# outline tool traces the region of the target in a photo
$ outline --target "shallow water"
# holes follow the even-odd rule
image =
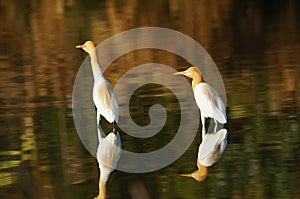
[[[224,154],[218,162],[209,169],[209,176],[205,181],[198,183],[192,179],[180,177],[179,173],[191,172],[196,169],[196,156],[200,139],[201,126],[191,146],[178,160],[163,169],[143,174],[135,174],[118,171],[113,172],[109,180],[107,193],[109,198],[181,198],[189,199],[204,198],[300,198],[300,144],[299,109],[300,99],[298,74],[300,74],[300,25],[299,2],[295,0],[283,1],[258,1],[240,2],[228,0],[216,3],[205,1],[115,1],[51,0],[31,1],[1,0],[0,5],[1,33],[0,46],[0,125],[0,198],[91,198],[98,193],[98,168],[96,160],[86,149],[79,138],[73,121],[72,108],[72,91],[77,72],[87,54],[73,47],[88,39],[99,43],[117,33],[133,28],[150,26],[174,29],[191,37],[201,44],[214,60],[221,74],[225,86],[229,120],[225,127],[229,130],[228,144]],[[123,148],[138,152],[147,152],[161,148],[173,138],[177,131],[180,118],[180,112],[176,99],[167,89],[155,84],[148,84],[138,89],[131,100],[130,109],[131,116],[136,123],[143,126],[149,124],[148,108],[155,103],[160,103],[167,110],[168,118],[161,132],[150,138],[138,139],[121,132]],[[183,58],[161,50],[146,49],[128,53],[119,58],[103,73],[114,86],[125,72],[141,64],[155,62],[167,65],[177,70],[183,70],[189,63]],[[128,81],[133,84],[138,77],[131,76]],[[118,93],[120,100],[124,93]]]

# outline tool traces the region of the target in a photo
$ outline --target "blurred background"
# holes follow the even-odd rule
[[[160,198],[164,199],[229,198],[300,198],[300,132],[299,121],[300,93],[299,89],[300,59],[300,2],[296,0],[250,0],[246,1],[230,0],[215,1],[209,0],[147,0],[143,1],[97,0],[0,0],[0,7],[0,147],[0,198],[92,198],[98,194],[98,167],[95,158],[87,152],[77,135],[72,116],[71,102],[72,90],[77,71],[86,55],[83,51],[75,49],[75,45],[80,44],[89,39],[97,44],[115,34],[133,28],[151,26],[168,28],[179,31],[193,38],[205,48],[217,65],[222,76],[226,90],[229,122],[226,126],[229,132],[227,149],[218,163],[211,167],[208,178],[204,182],[198,183],[192,179],[180,177],[179,173],[191,172],[196,169],[196,160],[201,128],[191,147],[176,162],[161,170],[144,174],[131,174],[115,171],[108,182],[108,198]],[[143,63],[156,62],[165,64],[179,70],[184,62],[180,57],[163,51],[146,49],[123,55],[106,70],[105,75],[114,86],[120,76],[133,67]],[[176,101],[171,96],[162,98],[159,94],[161,90],[155,85],[148,85],[137,91],[131,105],[132,115],[138,125],[146,125],[148,116],[147,107],[154,102],[164,104],[176,110]],[[126,136],[122,137],[124,147],[134,150],[136,145],[154,149],[160,148],[171,139],[177,131],[181,111],[174,111],[172,120],[168,120],[161,134],[142,141]]]

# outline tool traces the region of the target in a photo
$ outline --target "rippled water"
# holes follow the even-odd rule
[[[300,95],[299,91],[300,57],[300,25],[299,2],[295,0],[281,1],[239,1],[226,0],[221,2],[199,1],[113,1],[53,0],[30,1],[2,0],[0,4],[1,33],[0,44],[0,179],[0,198],[91,198],[98,193],[98,168],[96,160],[85,148],[77,135],[72,116],[72,90],[77,71],[86,54],[78,50],[74,46],[88,39],[98,43],[119,32],[133,28],[149,26],[170,28],[181,32],[193,38],[203,46],[215,61],[223,78],[226,91],[229,122],[225,125],[229,132],[227,149],[220,160],[209,169],[209,177],[203,182],[198,183],[191,179],[180,177],[178,173],[191,172],[196,168],[196,154],[201,140],[199,127],[198,135],[187,151],[176,161],[164,169],[143,174],[134,174],[116,171],[112,174],[108,184],[108,198],[115,198],[286,198],[300,198],[300,148],[299,111]],[[171,113],[162,131],[150,139],[136,139],[122,132],[123,147],[131,150],[145,152],[162,147],[171,140],[177,132],[180,114],[176,100],[172,94],[160,95],[169,91],[157,85],[150,84],[137,89],[131,101],[130,110],[135,123],[146,126],[149,122],[148,109],[154,102],[162,104]],[[146,49],[125,54],[117,60],[106,70],[105,75],[114,86],[120,77],[134,66],[152,62],[164,64],[181,71],[188,63],[183,58],[161,50]],[[132,76],[132,81],[139,77]]]

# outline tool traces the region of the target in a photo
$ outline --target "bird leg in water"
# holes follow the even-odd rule
[[[115,120],[112,124],[113,128],[113,133],[115,133]]]
[[[205,117],[201,115],[202,129],[202,139],[204,139],[205,133]]]
[[[217,131],[217,127],[218,123],[216,119],[214,119],[215,124],[214,133],[218,132]]]
[[[96,113],[97,115],[97,122],[96,120],[97,124],[96,127],[97,125],[97,129],[100,121],[100,119],[101,119],[99,110],[97,109]]]

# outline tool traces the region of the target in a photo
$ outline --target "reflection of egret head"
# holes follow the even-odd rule
[[[190,66],[187,70],[174,73],[174,75],[183,75],[193,79],[200,78],[201,80],[200,82],[204,81],[201,73],[197,67],[193,66],[191,68]]]
[[[206,178],[208,174],[208,169],[207,167],[202,165],[199,161],[200,160],[197,160],[197,164],[198,170],[197,170],[192,173],[188,174],[180,174],[181,176],[190,177],[194,178],[196,181],[200,182],[206,179]]]
[[[91,41],[86,41],[85,43],[81,45],[77,45],[76,48],[81,48],[82,49],[88,53],[92,52],[95,48],[94,43]]]

